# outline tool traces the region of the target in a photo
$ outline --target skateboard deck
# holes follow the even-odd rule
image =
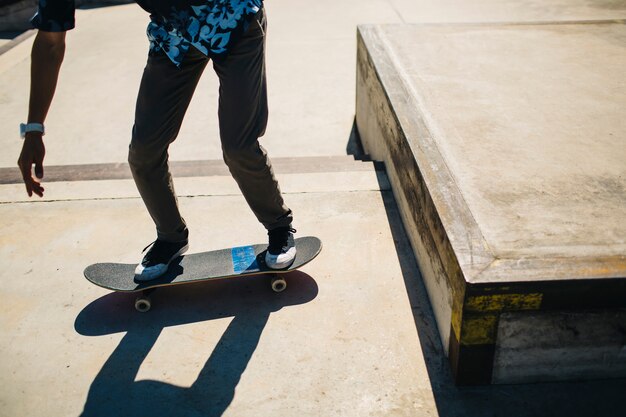
[[[280,292],[286,289],[286,279],[281,275],[295,270],[307,264],[319,254],[322,248],[322,241],[316,237],[300,237],[295,239],[297,254],[293,264],[287,268],[279,270],[270,269],[265,265],[264,258],[267,243],[251,245],[185,255],[173,261],[164,275],[156,279],[145,282],[134,281],[136,264],[106,263],[99,263],[88,266],[84,271],[85,278],[96,285],[110,290],[122,292],[143,292],[136,300],[135,306],[138,310],[144,312],[150,309],[149,293],[159,287],[219,279],[267,274],[272,276],[271,285],[274,292]]]

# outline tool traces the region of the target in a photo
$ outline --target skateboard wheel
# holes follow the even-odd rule
[[[149,298],[145,297],[137,297],[135,301],[135,309],[138,311],[143,313],[149,311],[151,307],[151,303]]]
[[[274,277],[271,282],[271,286],[273,291],[278,293],[283,291],[287,288],[287,284],[285,279],[281,277]]]

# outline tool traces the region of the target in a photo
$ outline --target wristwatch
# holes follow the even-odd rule
[[[20,126],[20,134],[21,138],[25,138],[25,134],[28,132],[36,131],[37,132],[41,132],[43,136],[45,133],[44,125],[41,123],[26,123],[28,124],[21,123]]]

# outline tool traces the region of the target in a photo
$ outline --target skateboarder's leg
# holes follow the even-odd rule
[[[295,258],[296,251],[291,224],[293,215],[284,202],[267,153],[259,144],[258,138],[264,134],[268,116],[267,91],[265,68],[265,12],[263,8],[252,21],[248,30],[224,59],[214,61],[213,65],[220,81],[219,118],[221,139],[224,159],[250,207],[260,222],[268,229],[269,245],[265,260],[270,268],[283,268],[289,266]]]
[[[184,116],[201,75],[208,62],[205,56],[191,48],[181,67],[177,67],[162,53],[149,57],[143,75],[137,100],[135,119],[129,151],[128,161],[138,190],[156,226],[158,239],[171,242],[178,242],[187,240],[188,231],[179,211],[173,184],[168,165],[168,146],[176,139]]]
[[[225,59],[214,60],[213,65],[220,81],[219,102],[219,125],[224,159],[250,207],[258,219],[268,230],[290,226],[292,219],[291,212],[285,205],[267,153],[257,140],[264,134],[268,116],[267,92],[264,57],[265,53],[265,27],[264,10],[251,22],[247,32],[229,53]]]
[[[156,226],[157,238],[136,268],[135,279],[142,281],[155,279],[167,271],[169,263],[187,250],[188,229],[180,214],[168,163],[168,147],[176,138],[186,111],[200,77],[208,62],[207,58],[192,48],[186,56],[181,68],[176,67],[164,54],[150,56],[144,72],[137,101],[135,121],[128,159],[132,174],[141,196]]]

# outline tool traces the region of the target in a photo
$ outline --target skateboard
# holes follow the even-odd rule
[[[287,284],[284,274],[302,267],[314,259],[320,252],[322,248],[322,241],[316,237],[300,237],[295,239],[297,254],[293,264],[287,268],[279,270],[270,269],[265,264],[264,260],[267,244],[258,244],[184,255],[173,261],[164,275],[156,279],[145,282],[134,281],[134,271],[137,264],[100,263],[89,265],[84,271],[85,278],[97,286],[119,292],[140,292],[135,301],[135,309],[140,312],[146,312],[150,310],[151,306],[150,294],[159,287],[212,280],[261,275],[269,275],[272,290],[278,293],[286,290]]]

